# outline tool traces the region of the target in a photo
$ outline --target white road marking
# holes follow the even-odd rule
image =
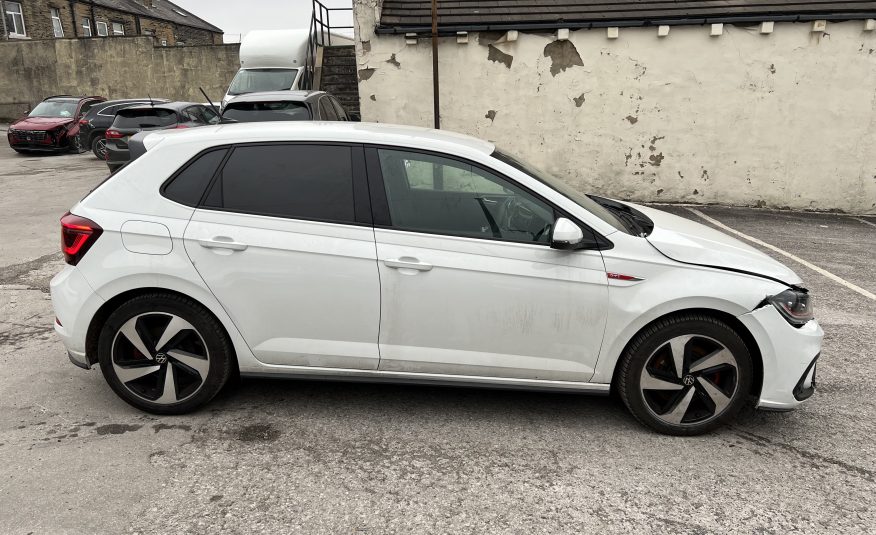
[[[736,230],[706,215],[700,211],[692,208],[686,208],[691,212],[704,220],[721,229],[786,257],[862,295],[872,300],[876,301],[876,295],[850,282],[799,257],[770,244]]]
[[[876,223],[866,220],[862,218],[854,217],[851,218],[854,219],[858,221],[874,227],[876,227]]]

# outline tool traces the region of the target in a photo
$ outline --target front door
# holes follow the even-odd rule
[[[548,203],[501,176],[460,160],[418,152],[368,148],[369,175],[382,175],[388,219],[374,229],[381,285],[380,370],[526,379],[588,381],[593,373],[606,322],[607,280],[599,251],[561,251],[550,248],[550,229],[557,213]]]
[[[361,369],[378,368],[379,286],[373,231],[365,192],[365,206],[358,205],[357,180],[361,178],[358,190],[367,192],[367,183],[354,171],[362,158],[362,147],[337,145],[291,144],[260,144],[235,147],[202,204],[194,213],[185,233],[185,248],[199,273],[225,309],[258,360],[268,364]]]

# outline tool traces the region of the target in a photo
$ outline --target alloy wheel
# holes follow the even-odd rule
[[[120,383],[135,396],[152,403],[163,404],[174,404],[188,399],[201,389],[207,377],[210,366],[209,352],[203,338],[191,323],[174,314],[162,312],[152,312],[135,316],[126,321],[117,332],[112,343],[111,356],[112,367]]]
[[[95,143],[95,148],[94,150],[95,154],[99,159],[104,160],[106,156],[106,140],[103,138],[99,138]]]
[[[720,416],[731,403],[738,390],[739,378],[738,362],[730,350],[718,341],[708,337],[695,335],[685,335],[672,338],[659,347],[647,359],[640,376],[640,390],[646,406],[652,414],[665,423],[673,425],[701,424]]]

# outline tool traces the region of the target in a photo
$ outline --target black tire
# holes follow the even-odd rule
[[[207,309],[189,298],[165,293],[151,293],[135,297],[121,305],[108,318],[101,331],[98,344],[98,357],[102,373],[113,391],[132,406],[153,414],[181,414],[193,411],[211,400],[225,385],[234,368],[234,353],[231,343],[221,325]],[[160,353],[174,341],[186,339],[204,349],[206,358],[206,378],[196,370],[173,358],[174,352],[168,348],[166,354]],[[137,330],[141,342],[155,354],[141,359],[132,366],[133,359],[123,360],[121,356],[126,344],[136,348],[120,330],[131,321]],[[184,328],[170,341],[157,348],[153,342],[162,330],[159,325],[157,329],[139,322],[148,322],[152,325],[165,316],[187,322],[192,329]],[[161,401],[165,396],[150,400],[142,393],[167,389],[166,376],[170,372],[174,395],[172,399],[177,399],[199,379],[201,385],[178,401]],[[124,384],[118,375],[117,369],[122,367],[121,371],[137,369],[160,368],[154,372]],[[128,350],[128,354],[138,358],[142,357],[142,352]],[[160,355],[164,355],[164,362],[159,366]],[[154,379],[156,387],[150,387]]]
[[[92,151],[96,158],[100,160],[105,161],[105,155],[106,151],[104,143],[105,143],[105,137],[100,134],[96,134],[92,139],[90,146]]]
[[[14,151],[19,154],[26,155],[30,155],[31,153],[31,151],[24,149],[13,148]]]
[[[684,314],[659,320],[636,335],[622,356],[617,377],[617,389],[625,405],[639,422],[661,433],[686,436],[706,433],[730,422],[749,401],[753,375],[751,356],[746,344],[734,329],[716,318],[699,314]],[[677,354],[682,354],[682,370],[678,371],[675,363]]]

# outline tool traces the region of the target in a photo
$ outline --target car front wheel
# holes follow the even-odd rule
[[[639,421],[661,433],[676,435],[695,435],[705,433],[731,421],[748,401],[753,375],[751,356],[745,343],[731,327],[715,318],[696,314],[689,314],[660,320],[636,336],[622,357],[617,386],[624,403]]]
[[[162,414],[180,414],[189,412],[210,401],[221,389],[231,375],[233,355],[231,344],[218,321],[202,306],[185,297],[159,293],[138,296],[125,303],[109,316],[101,332],[98,345],[98,356],[102,372],[109,385],[124,401],[147,412]]]

